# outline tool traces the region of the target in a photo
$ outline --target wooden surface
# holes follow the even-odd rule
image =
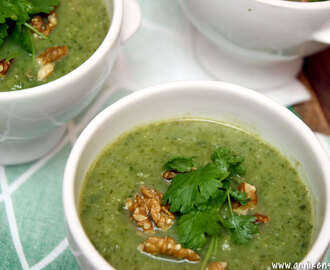
[[[293,106],[293,107],[299,115],[312,130],[325,134],[330,135],[330,48],[326,50],[305,59],[303,70],[299,76],[299,78],[310,92],[312,97],[310,101]]]

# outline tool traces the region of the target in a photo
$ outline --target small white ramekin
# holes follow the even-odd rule
[[[197,81],[188,81],[164,84],[152,87],[132,94],[118,101],[101,112],[86,128],[82,133],[74,146],[67,163],[64,176],[63,187],[63,204],[69,244],[72,251],[82,269],[114,269],[96,250],[84,231],[78,216],[78,205],[80,189],[86,173],[91,163],[98,155],[102,149],[122,133],[138,125],[170,118],[186,116],[207,118],[237,125],[244,129],[257,134],[280,151],[295,165],[297,160],[301,165],[297,169],[313,198],[315,222],[315,231],[312,245],[303,262],[318,262],[328,246],[330,238],[330,166],[329,158],[311,130],[297,117],[287,109],[256,92],[231,84],[219,82]]]
[[[260,91],[266,91],[270,89],[279,88],[289,89],[300,85],[295,78],[300,71],[303,63],[303,57],[319,51],[330,45],[330,1],[306,2],[275,0],[232,0],[228,1],[210,0],[178,0],[189,20],[201,35],[194,35],[194,48],[197,58],[208,73],[217,79],[238,84]]]
[[[43,85],[23,90],[4,92],[0,92],[0,164],[5,165],[22,163],[34,160],[42,156],[50,150],[60,139],[64,133],[65,129],[65,123],[74,118],[80,112],[89,105],[100,89],[111,70],[121,45],[133,35],[139,27],[141,19],[141,15],[139,7],[135,0],[104,0],[109,13],[112,18],[109,30],[104,40],[92,56],[76,69],[64,76],[56,80]]]

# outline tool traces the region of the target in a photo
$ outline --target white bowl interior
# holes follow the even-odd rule
[[[330,233],[325,229],[326,223],[329,227],[329,201],[326,195],[330,196],[329,187],[330,176],[328,158],[316,138],[303,122],[285,108],[252,91],[230,84],[215,82],[182,82],[162,85],[133,94],[117,102],[105,110],[91,122],[78,140],[69,159],[65,175],[64,184],[64,205],[68,226],[74,218],[77,226],[77,211],[79,195],[82,182],[90,165],[104,147],[116,138],[121,133],[135,126],[150,122],[171,118],[184,116],[193,117],[200,117],[217,120],[236,125],[242,128],[257,134],[276,148],[289,159],[292,164],[296,164],[300,175],[310,191],[315,211],[315,230],[313,244],[309,253],[303,261],[318,261],[329,243]],[[87,239],[81,228],[72,233],[77,242],[77,237]],[[93,249],[89,241],[79,246],[88,253],[88,249]],[[97,258],[92,259],[97,263]]]

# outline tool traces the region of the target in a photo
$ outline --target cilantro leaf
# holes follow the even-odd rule
[[[236,175],[234,174],[243,175],[246,173],[244,166],[240,165],[245,159],[243,156],[235,155],[229,148],[222,146],[216,149],[211,155],[211,160],[222,170],[224,175],[228,176],[231,174]]]
[[[213,236],[210,242],[209,255],[214,248],[215,237],[220,234],[221,227],[224,227],[230,234],[234,242],[241,244],[247,243],[258,231],[258,226],[255,222],[257,217],[251,216],[240,216],[233,213],[231,202],[231,197],[243,205],[249,201],[247,194],[238,190],[231,190],[231,183],[236,175],[241,175],[245,173],[245,168],[240,164],[244,161],[244,157],[236,155],[227,147],[218,147],[212,154],[210,159],[214,162],[195,170],[191,170],[194,165],[193,158],[175,157],[168,161],[163,167],[163,169],[186,173],[177,174],[172,180],[171,184],[163,197],[163,204],[169,203],[171,212],[179,212],[179,216],[176,230],[178,235],[179,241],[184,247],[195,249],[201,248],[207,243],[206,236]],[[220,214],[220,209],[223,205],[227,200],[231,216],[225,220]],[[207,258],[204,265],[208,260]]]
[[[204,204],[199,205],[198,204],[196,208],[200,211],[204,211],[209,208],[212,207],[221,208],[221,207],[227,199],[228,197],[228,193],[229,195],[231,190],[230,187],[230,181],[227,179],[226,179],[222,181],[222,187],[220,188],[219,189],[217,197],[213,198],[212,198]]]
[[[5,23],[7,18],[8,19],[18,22],[16,23],[24,23],[29,20],[29,11],[31,8],[31,4],[29,1],[25,0],[17,0],[13,1],[9,0],[4,0],[0,1],[0,23]]]
[[[190,171],[184,174],[179,174],[174,177],[171,184],[166,192],[163,197],[163,201],[164,203],[168,202],[171,206],[170,208],[171,212],[175,212],[179,211],[182,213],[186,213],[190,211],[194,210],[195,206],[201,205],[206,203],[210,199],[216,198],[219,194],[219,188],[223,186],[219,179],[223,178],[222,172],[216,165],[212,164],[207,164],[205,167],[199,168],[193,171]]]
[[[168,162],[163,165],[163,169],[168,171],[173,170],[173,171],[181,173],[191,171],[192,169],[192,167],[196,166],[195,162],[193,160],[194,157],[189,158],[181,157],[172,157]]]
[[[16,27],[12,33],[12,35],[16,43],[20,44],[22,48],[31,53],[33,53],[34,49],[34,45],[33,40],[31,33],[28,29],[24,28],[20,30],[18,26],[16,26]]]
[[[50,13],[54,8],[54,7],[59,5],[59,0],[30,0],[31,4],[32,2],[32,7],[29,13],[29,14],[44,13]]]
[[[6,36],[8,35],[7,30],[8,26],[5,24],[0,24],[0,47],[3,42]]]
[[[223,187],[219,189],[217,197],[209,199],[205,204],[201,204],[196,206],[196,209],[200,211],[205,211],[206,209],[213,208],[220,208],[226,200],[227,199],[227,195],[229,191],[230,190]],[[223,184],[224,185],[226,181],[226,180],[222,182]]]
[[[242,205],[246,205],[250,199],[251,198],[246,199],[247,195],[245,192],[242,192],[238,190],[230,190],[230,194],[233,198],[234,199]]]
[[[230,166],[230,170],[231,174],[236,175],[244,175],[246,174],[246,170],[245,167],[239,164],[237,165]]]
[[[235,242],[238,244],[244,244],[248,242],[248,240],[252,239],[254,234],[258,233],[258,225],[255,223],[257,219],[255,216],[251,216],[239,215],[234,214],[232,208],[230,200],[230,196],[229,192],[227,196],[228,200],[228,203],[231,215],[231,217],[225,220],[220,217],[220,220],[228,232],[230,233],[233,240]]]
[[[239,244],[244,244],[248,242],[248,240],[252,239],[254,234],[258,233],[258,226],[259,225],[255,224],[256,218],[255,216],[249,216],[239,215],[233,214],[231,217],[225,220],[221,220],[224,226],[231,235],[233,240],[234,241]]]
[[[7,0],[4,0],[0,1],[0,23],[5,23],[7,18],[9,19],[16,20],[17,18],[18,9],[15,6],[11,1]]]
[[[181,216],[179,219],[176,230],[178,235],[179,242],[185,247],[195,249],[202,248],[206,243],[206,235],[215,235],[220,233],[221,227],[219,223],[219,209],[215,208],[210,208],[203,212],[199,211],[194,211],[187,214]]]

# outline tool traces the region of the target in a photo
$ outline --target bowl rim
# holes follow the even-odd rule
[[[93,69],[94,65],[104,58],[108,49],[115,45],[117,39],[120,35],[123,18],[123,0],[112,0],[113,6],[113,13],[108,31],[105,37],[102,42],[93,54],[84,62],[79,66],[70,72],[59,78],[53,81],[37,86],[20,90],[8,91],[0,92],[0,100],[13,101],[19,99],[32,98],[36,96],[48,94],[58,90],[57,89],[65,87],[65,85],[73,81],[77,81],[82,74],[86,74],[88,71]],[[102,0],[107,1],[109,0]]]
[[[76,172],[82,154],[87,144],[92,140],[94,135],[102,125],[116,112],[124,109],[131,104],[138,102],[146,97],[155,95],[172,90],[201,88],[224,92],[227,95],[233,95],[239,98],[246,99],[254,103],[261,104],[272,112],[277,117],[289,123],[304,139],[310,146],[316,157],[324,176],[323,184],[327,194],[329,195],[325,197],[325,215],[323,223],[321,225],[319,233],[309,251],[301,262],[314,262],[320,259],[322,255],[319,250],[326,251],[329,244],[330,236],[330,232],[327,228],[330,224],[330,170],[328,165],[330,161],[323,147],[314,134],[305,123],[283,106],[257,92],[234,84],[216,81],[181,81],[166,83],[150,87],[140,91],[131,94],[119,100],[106,108],[95,117],[87,126],[83,131],[77,140],[69,156],[65,169],[63,181],[63,207],[67,228],[78,245],[81,252],[95,268],[114,269],[100,254],[95,248],[89,239],[82,226],[74,200],[74,188]]]
[[[294,8],[303,10],[318,9],[323,9],[327,7],[330,7],[330,2],[329,0],[314,2],[302,2],[296,1],[278,0],[254,0],[261,3],[270,5],[278,7],[290,8]]]

